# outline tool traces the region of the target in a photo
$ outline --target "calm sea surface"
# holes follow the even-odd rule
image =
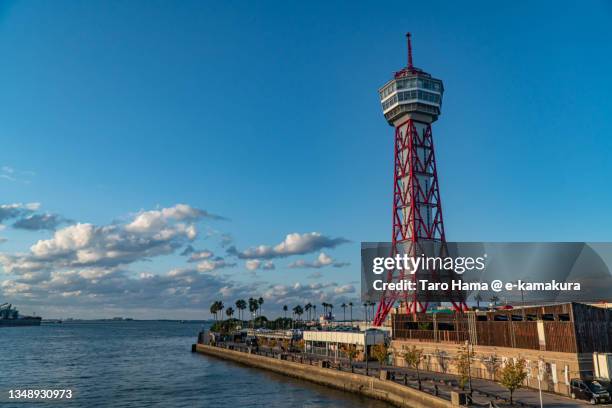
[[[0,407],[27,407],[31,406],[74,407],[333,407],[359,407],[382,408],[386,404],[282,376],[189,352],[202,324],[163,322],[81,322],[31,327],[0,327]],[[7,399],[9,389],[73,389],[73,400],[37,403]]]

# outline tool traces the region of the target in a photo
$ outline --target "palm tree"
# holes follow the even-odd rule
[[[317,305],[316,307],[316,304],[313,304],[312,309],[313,307],[313,314],[315,317],[316,318],[317,318],[316,309]]]
[[[322,302],[323,310],[323,315],[326,316],[327,314],[328,303],[324,302]]]
[[[491,301],[494,305],[494,307],[496,306],[498,301],[499,301],[499,298],[496,296],[492,296],[490,299],[490,303]]]
[[[308,316],[308,320],[310,320],[310,311],[312,307],[312,305],[311,303],[307,303],[304,307],[304,309],[306,312]]]
[[[298,305],[293,308],[293,313],[298,316],[298,320],[299,319],[301,315],[302,315],[304,311],[302,307],[303,306]]]
[[[343,310],[343,321],[346,321],[346,307],[347,307],[346,303],[343,303],[342,302],[341,307]]]
[[[243,316],[243,310],[245,310],[247,306],[246,302],[244,299],[240,299],[235,302],[235,303],[237,310],[238,308],[239,314],[239,319],[242,320]]]
[[[370,302],[370,305],[372,308],[371,316],[373,320],[375,315],[375,310],[374,308],[376,304],[376,302]]]
[[[222,311],[224,308],[225,307],[222,301],[218,301],[217,303],[217,307],[219,312],[223,312]],[[222,313],[221,316],[222,318]]]
[[[363,305],[364,309],[365,323],[367,326],[368,320],[368,302],[364,302]]]
[[[210,310],[211,315],[215,315],[214,316],[215,321],[217,321],[217,311],[218,313],[217,305],[217,301],[216,301],[212,303],[209,310]]]
[[[474,298],[475,301],[476,299],[477,305],[478,310],[480,307],[480,303],[483,299],[481,295],[480,294],[479,292]]]
[[[261,297],[259,297],[257,301],[259,309],[259,314],[261,317],[262,308],[263,302],[264,304],[264,299]]]
[[[352,325],[353,320],[352,315],[352,311],[353,303],[351,302],[349,302],[348,307],[349,305],[350,315],[350,319]]]
[[[234,309],[232,307],[228,307],[226,310],[226,315],[227,313],[228,318],[232,318],[231,317],[234,313]]]
[[[253,324],[253,329],[254,327],[254,322],[255,314],[259,307],[259,305],[258,300],[257,300],[253,298],[249,298],[248,302],[249,304],[249,311],[251,312]]]
[[[286,314],[287,316],[288,307],[287,305],[283,305],[283,308],[282,308],[284,312],[284,317],[285,319],[287,318]]]

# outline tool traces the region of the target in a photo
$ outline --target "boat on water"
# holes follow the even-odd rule
[[[39,326],[41,323],[42,317],[20,315],[18,310],[12,306],[12,304],[4,303],[0,305],[0,327],[15,326]]]

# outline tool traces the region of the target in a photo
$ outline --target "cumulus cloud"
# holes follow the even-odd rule
[[[254,271],[259,269],[262,270],[274,270],[275,268],[275,264],[271,261],[263,261],[256,259],[246,260],[245,265],[246,269],[250,271]]]
[[[40,208],[40,203],[32,202],[34,203],[20,203],[4,204],[0,205],[0,223],[6,220],[18,218],[25,216],[27,216],[31,214]]]
[[[236,266],[236,263],[232,263],[226,262],[222,257],[216,257],[215,259],[205,260],[200,262],[196,265],[196,269],[200,272],[213,272],[225,268],[232,267]]]
[[[181,253],[182,256],[189,256],[188,262],[197,262],[206,259],[211,259],[215,254],[211,251],[206,249],[202,250],[196,250],[192,245],[188,245]]]
[[[303,304],[307,302],[315,303],[318,302],[342,302],[351,298],[347,296],[355,292],[355,288],[351,285],[340,285],[335,282],[302,284],[300,281],[293,284],[269,284],[262,297],[271,303],[282,304]]]
[[[350,284],[345,284],[347,285],[342,285],[337,287],[334,289],[334,293],[339,294],[355,293],[355,288],[354,286]]]
[[[343,237],[333,238],[329,237],[318,232],[312,232],[303,234],[297,233],[288,234],[283,241],[278,244],[273,246],[261,245],[240,251],[233,246],[227,249],[228,254],[235,256],[241,259],[270,259],[287,257],[293,255],[301,255],[311,253],[326,248],[334,248],[349,241]]]
[[[17,203],[0,205],[0,223],[9,220],[13,220],[12,226],[17,229],[32,230],[54,230],[60,225],[69,221],[57,214],[46,213],[40,214],[36,212],[40,209],[40,203],[32,202],[34,203]]]
[[[254,289],[252,285],[238,283],[221,276],[200,273],[194,269],[179,271],[174,270],[164,274],[141,273],[137,277],[125,270],[117,268],[112,269],[86,268],[60,271],[54,271],[45,281],[34,283],[11,279],[0,282],[0,294],[23,302],[62,305],[76,305],[88,308],[113,305],[129,308],[137,307],[166,308],[194,308],[203,310],[209,306],[211,301],[218,298],[221,291],[241,297],[251,297]]]
[[[355,290],[348,285],[340,285],[336,283],[323,283],[303,284],[298,282],[290,284],[247,283],[234,281],[226,276],[199,272],[196,268],[175,269],[163,274],[144,272],[136,274],[121,268],[103,268],[93,267],[54,271],[42,280],[8,279],[0,282],[0,296],[23,305],[39,305],[49,309],[49,305],[56,307],[69,307],[87,313],[96,312],[99,317],[102,309],[112,307],[127,310],[143,308],[149,311],[156,310],[201,310],[201,318],[207,317],[204,313],[213,301],[221,299],[227,304],[231,304],[236,300],[261,295],[266,301],[266,316],[282,315],[281,305],[286,304],[293,305],[298,304],[328,302],[338,304],[354,299],[349,297]]]
[[[328,266],[332,266],[337,268],[344,267],[350,264],[346,262],[338,262],[322,251],[314,261],[300,260],[295,261],[289,264],[288,267],[293,269],[298,268],[313,268],[317,269],[322,268]]]
[[[13,227],[17,229],[32,230],[47,230],[54,231],[58,226],[66,221],[62,217],[57,214],[50,214],[35,214],[24,217],[19,219],[13,223]]]
[[[125,230],[132,232],[144,232],[157,230],[168,224],[169,221],[178,221],[191,222],[205,218],[214,219],[225,219],[217,215],[211,214],[204,210],[198,209],[185,204],[178,204],[172,207],[157,210],[143,211],[137,214],[133,221],[125,226]]]
[[[354,292],[350,287],[333,282],[304,284],[300,283],[278,285],[259,281],[237,281],[219,271],[236,266],[232,260],[217,256],[211,250],[194,248],[194,240],[198,235],[197,223],[202,220],[222,218],[184,204],[180,204],[173,207],[137,212],[124,221],[105,225],[82,223],[57,228],[50,237],[35,242],[27,251],[20,253],[0,253],[0,262],[7,277],[0,280],[0,298],[10,299],[25,307],[43,307],[47,310],[60,310],[64,307],[76,310],[78,315],[100,315],[100,310],[142,310],[143,316],[151,316],[151,310],[161,311],[178,310],[182,313],[206,310],[212,301],[221,299],[228,304],[240,298],[263,296],[270,308],[268,313],[273,316],[282,313],[279,305],[312,302],[341,302]],[[228,252],[245,261],[245,267],[250,271],[275,269],[273,259],[319,251],[323,248],[332,248],[348,241],[343,238],[331,238],[319,233],[290,234],[279,244],[272,246],[261,246],[240,252],[234,248]],[[53,229],[50,221],[37,212],[40,207],[37,203],[24,204],[9,204],[0,206],[0,220],[12,220],[14,224],[26,218],[38,228]],[[136,262],[178,252],[187,258],[186,267],[175,268],[165,273],[142,270],[144,264]],[[321,253],[315,262],[329,264],[329,260]],[[226,234],[222,244],[231,241]]]
[[[205,217],[207,213],[185,205],[177,206],[149,212],[140,213],[127,223],[98,226],[87,223],[80,223],[57,230],[51,239],[40,240],[30,247],[29,252],[9,255],[0,253],[0,262],[8,273],[21,273],[44,270],[53,270],[80,267],[115,267],[172,253],[196,237],[197,230],[194,222],[200,218]]]

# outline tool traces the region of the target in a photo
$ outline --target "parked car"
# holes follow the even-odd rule
[[[593,405],[610,401],[610,394],[600,382],[596,380],[590,380],[572,379],[570,383],[570,394],[573,399],[580,399],[588,401]]]
[[[612,382],[610,379],[600,378],[595,378],[595,380],[601,384],[603,388],[607,390],[611,397],[611,401],[612,399]]]

